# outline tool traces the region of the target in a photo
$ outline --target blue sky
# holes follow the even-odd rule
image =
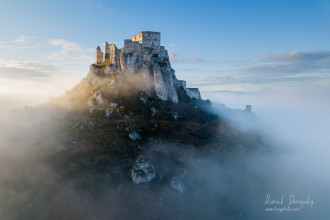
[[[89,64],[94,63],[94,53],[96,46],[101,45],[106,41],[122,46],[123,40],[143,30],[160,31],[162,35],[162,43],[170,52],[172,64],[178,78],[187,80],[189,86],[200,87],[202,91],[248,93],[248,94],[273,90],[294,92],[300,94],[311,90],[329,94],[330,76],[330,0],[295,1],[279,0],[256,0],[180,1],[105,1],[97,0],[35,1],[0,0],[0,95],[17,93],[38,94],[43,91],[44,96],[59,95],[76,83],[87,74]],[[24,87],[24,91],[17,89]]]

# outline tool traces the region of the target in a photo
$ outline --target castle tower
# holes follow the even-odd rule
[[[105,43],[105,48],[103,56],[103,61],[108,60],[106,59],[110,59],[110,50],[109,45],[106,41]]]
[[[117,48],[115,44],[110,44],[109,47],[110,55],[109,59],[110,59],[111,64],[116,64],[116,54]]]
[[[131,40],[134,42],[139,42],[142,46],[142,48],[156,48],[160,47],[160,32],[143,31],[131,37]]]
[[[100,47],[99,46],[96,48],[95,59],[95,64],[101,64],[103,60],[103,54]]]

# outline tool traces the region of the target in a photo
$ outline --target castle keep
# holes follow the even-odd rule
[[[134,42],[138,42],[140,45],[141,43],[142,48],[152,47],[155,48],[160,47],[160,32],[153,32],[147,31],[149,32],[141,32],[131,37],[131,40]]]
[[[170,100],[174,102],[178,102],[178,97],[174,86],[184,89],[187,95],[192,98],[201,99],[200,93],[198,88],[186,88],[186,82],[182,80],[176,80],[175,71],[171,66],[167,50],[161,45],[160,38],[160,32],[143,31],[124,41],[124,47],[120,49],[117,48],[115,44],[109,44],[105,41],[104,53],[99,46],[96,48],[95,59],[95,65],[91,67],[91,71],[99,66],[107,65],[104,75],[110,75],[115,72],[130,73],[136,73],[146,80],[152,79],[153,80],[156,93],[161,100]],[[151,88],[143,88],[147,90]]]

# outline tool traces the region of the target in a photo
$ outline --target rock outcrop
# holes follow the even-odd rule
[[[171,181],[171,184],[172,188],[181,193],[183,193],[184,189],[184,186],[180,180],[175,177],[173,177]]]
[[[131,176],[134,183],[137,184],[145,183],[149,182],[156,177],[156,173],[155,168],[151,161],[147,157],[140,155],[142,156],[138,157],[133,168],[131,170]]]
[[[89,75],[91,81],[95,80],[95,76],[109,77],[112,75],[119,73],[138,78],[137,82],[139,81],[144,83],[137,83],[137,87],[148,94],[153,90],[161,100],[168,100],[177,103],[179,102],[178,95],[175,87],[182,87],[186,90],[186,94],[192,98],[200,99],[199,91],[188,89],[187,90],[185,81],[177,80],[175,76],[175,71],[171,66],[168,53],[164,46],[160,46],[160,32],[151,32],[142,32],[124,41],[124,48],[119,49],[113,44],[105,43],[105,49],[103,54],[99,46],[98,48],[97,46],[95,59],[96,63],[91,65]]]

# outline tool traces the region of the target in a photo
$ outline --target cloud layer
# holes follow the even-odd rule
[[[258,56],[253,59],[253,62],[258,65],[250,67],[243,69],[248,72],[252,72],[258,74],[280,74],[282,75],[304,73],[313,72],[311,73],[320,72],[322,73],[330,70],[330,51],[326,51],[316,50],[318,51],[295,52],[291,52],[286,54],[282,54],[263,56]]]
[[[184,57],[179,53],[175,53],[169,49],[167,49],[168,51],[169,57],[171,62],[174,63],[205,63],[212,62],[212,61],[204,59],[193,57]]]
[[[47,78],[54,74],[59,69],[55,66],[50,64],[43,64],[36,61],[22,61],[12,60],[1,58],[0,59],[0,78],[5,79],[24,79],[33,80],[43,78]]]
[[[36,47],[40,46],[33,41],[39,37],[33,36],[20,35],[17,39],[9,41],[0,41],[0,49],[25,49],[38,48]]]
[[[91,60],[92,54],[95,51],[92,49],[86,49],[81,47],[78,43],[74,42],[67,41],[63,39],[54,39],[49,41],[49,45],[56,46],[61,48],[60,51],[56,51],[49,54],[48,58],[52,60],[59,60],[69,62],[84,62],[89,61]]]
[[[239,61],[236,63],[231,64],[229,69],[216,69],[213,74],[209,73],[202,77],[196,78],[193,84],[196,86],[201,86],[208,90],[207,87],[234,85],[247,85],[251,87],[271,85],[275,84],[285,86],[290,85],[303,88],[302,84],[327,83],[330,85],[330,51],[322,50],[317,50],[313,51],[292,52],[281,54],[258,56],[248,61]]]

